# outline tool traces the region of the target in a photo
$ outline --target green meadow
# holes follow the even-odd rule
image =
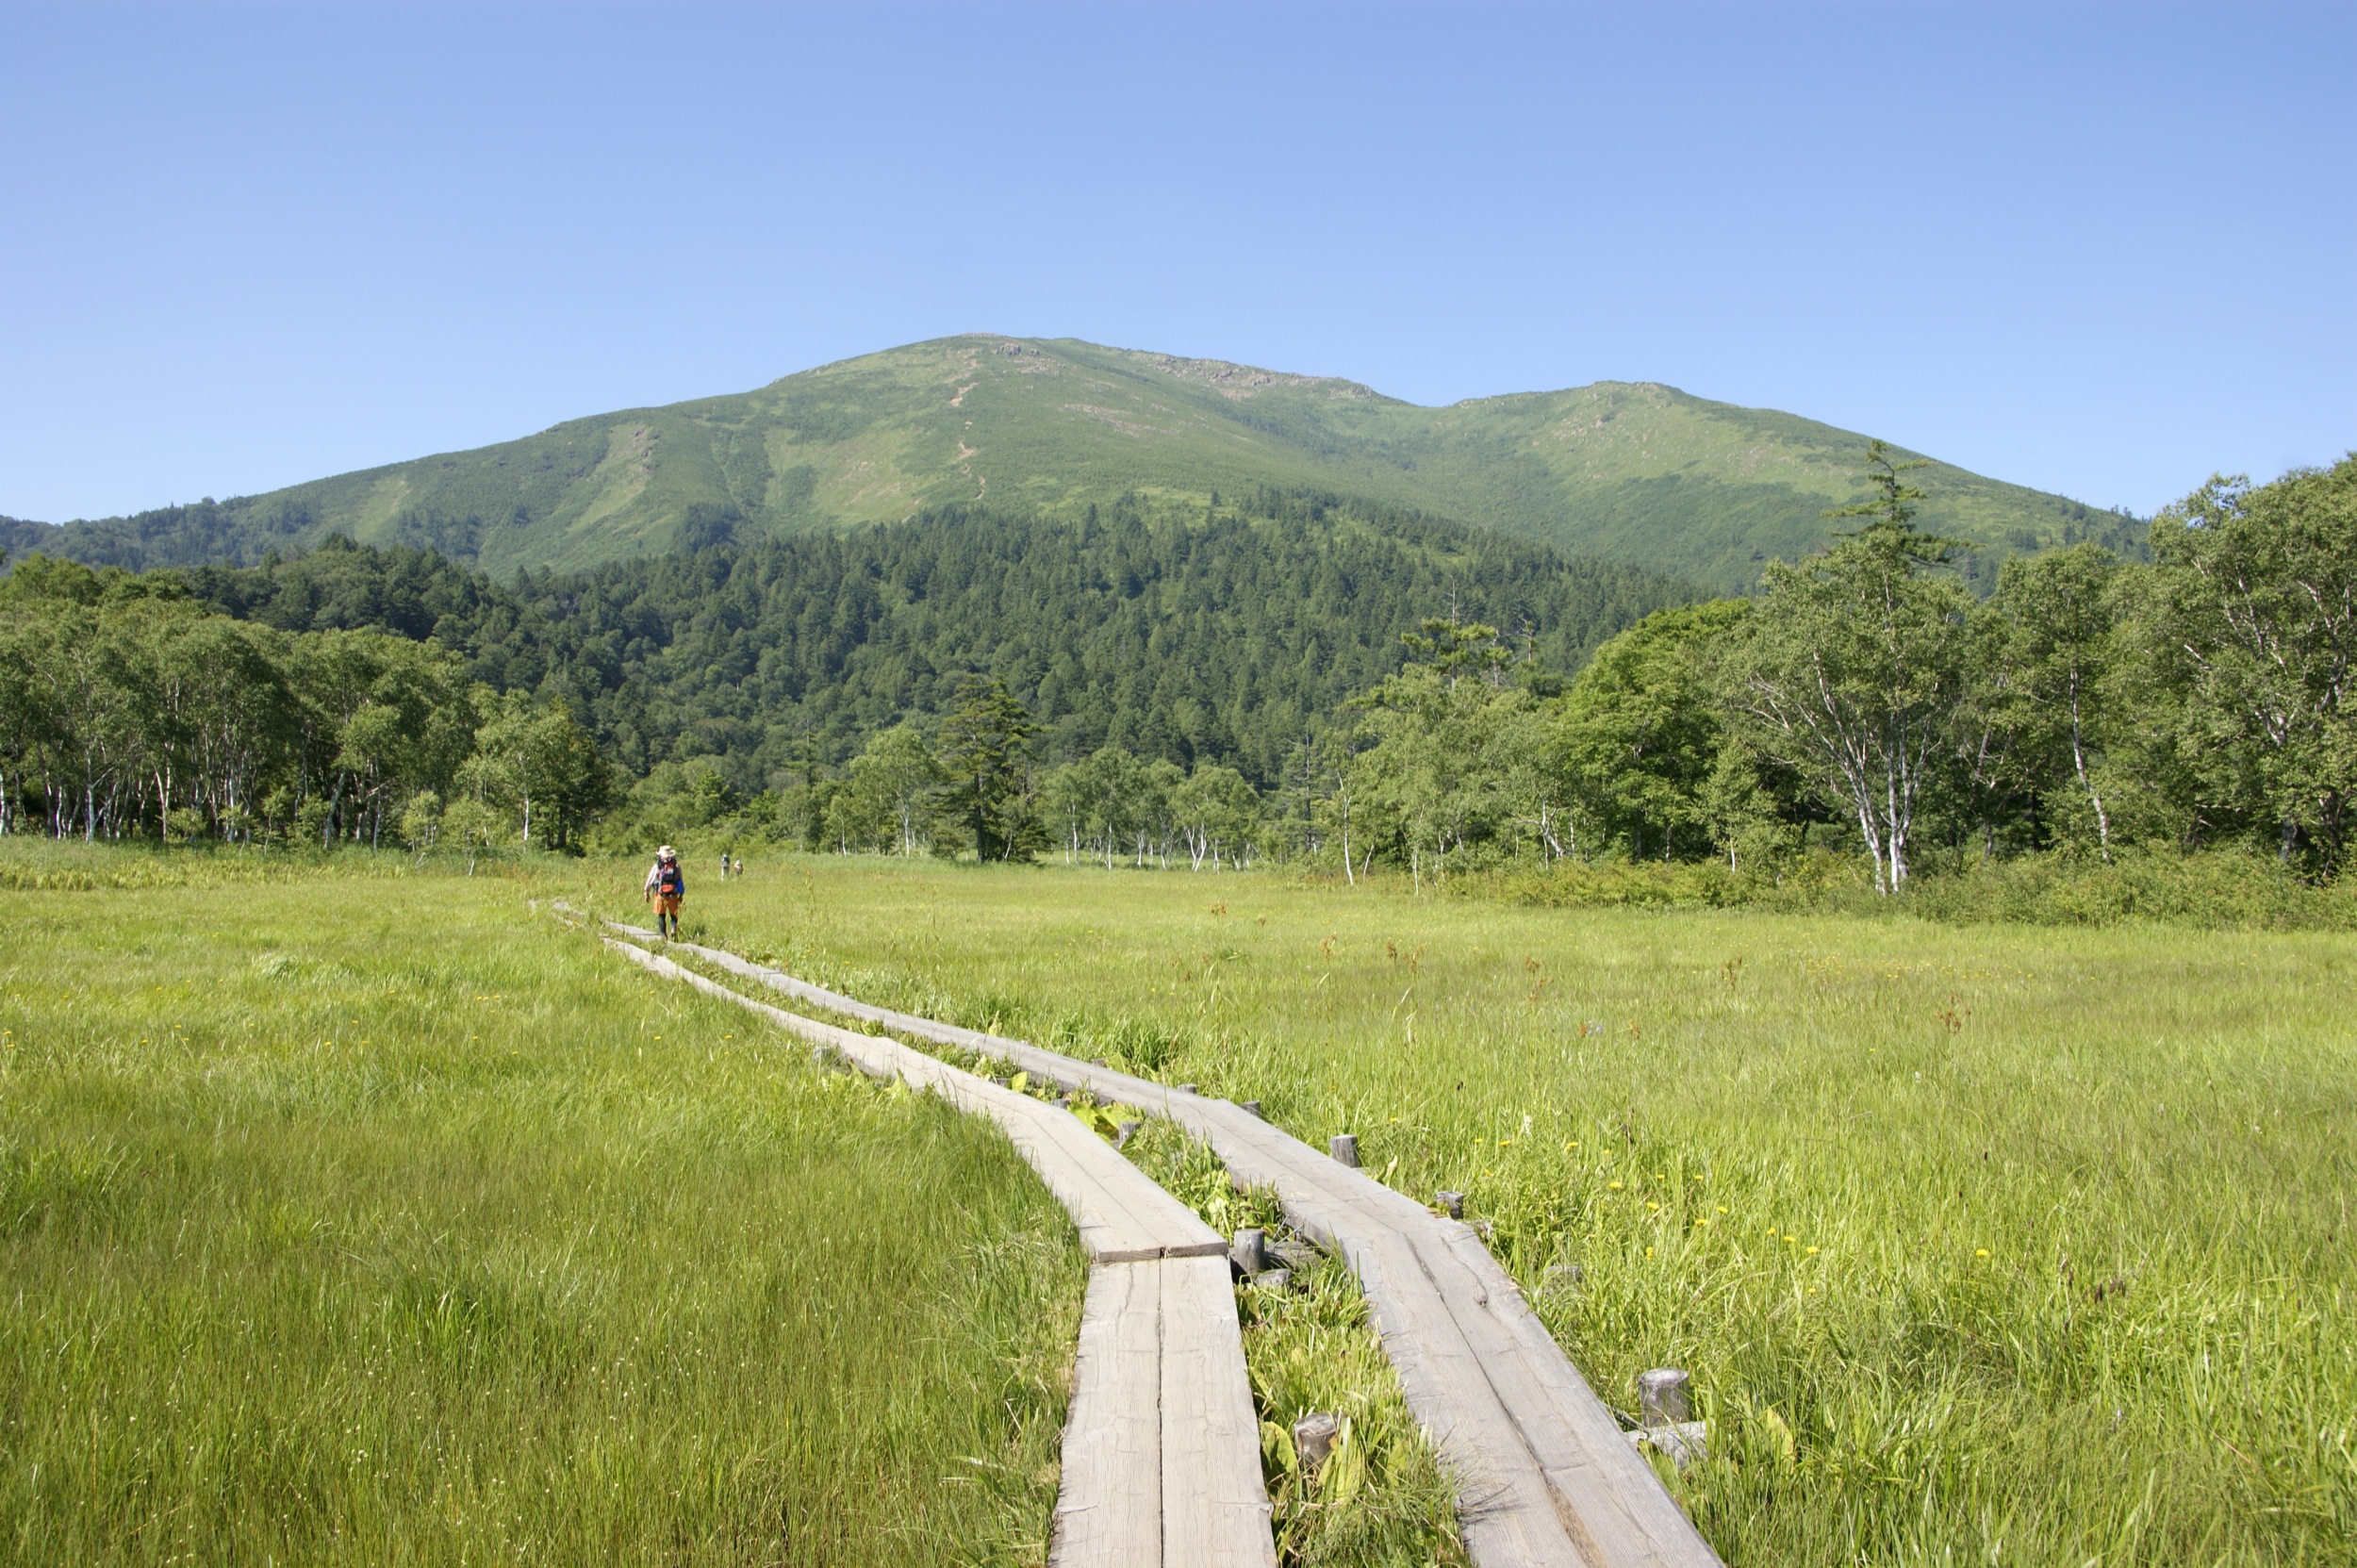
[[[1540,910],[1266,876],[978,867],[867,858],[782,857],[736,883],[698,884],[686,934],[765,957],[866,999],[1010,1032],[1245,1098],[1311,1143],[1354,1131],[1372,1174],[1419,1197],[1455,1188],[1601,1395],[1626,1411],[1640,1369],[1686,1366],[1712,1428],[1712,1456],[1673,1483],[1729,1562],[2289,1563],[2357,1561],[2357,1281],[2348,1207],[2357,1166],[2357,939],[2338,933],[2226,933],[2150,924],[2068,930],[1749,911]],[[637,868],[586,864],[569,874],[582,893],[626,913]]]
[[[28,1563],[1040,1563],[1084,1269],[1064,1217],[1000,1137],[933,1101],[823,1070],[733,1009],[650,981],[526,908],[527,882],[451,874],[243,876],[233,862],[100,853],[11,852],[0,988],[0,1558]]]
[[[696,880],[687,932],[862,995],[1248,1098],[1311,1142],[1354,1131],[1371,1174],[1418,1197],[1454,1188],[1602,1396],[1625,1411],[1645,1366],[1690,1369],[1712,1457],[1670,1480],[1729,1562],[2339,1563],[2357,1561],[2357,1280],[2347,1212],[2357,1159],[2357,938],[2343,933],[1951,925],[1875,915],[1532,907],[1289,879],[783,856],[730,884]],[[557,894],[630,914],[637,864],[541,860],[525,875],[19,845],[0,859],[8,905],[0,970],[0,1551],[23,1561],[1039,1563],[1084,1270],[1063,1215],[996,1133],[932,1102],[826,1071],[733,1010],[649,981],[526,906]],[[1239,1296],[1287,1563],[1457,1562],[1442,1477],[1402,1407],[1345,1276],[1323,1263],[1286,1292]],[[1129,1152],[1225,1230],[1271,1215],[1172,1130],[1150,1130]],[[1292,1415],[1321,1408],[1351,1417],[1347,1461],[1305,1478],[1280,1437]]]

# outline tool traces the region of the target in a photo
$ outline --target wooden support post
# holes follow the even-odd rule
[[[1449,1217],[1461,1220],[1463,1216],[1464,1195],[1460,1192],[1443,1190],[1436,1192],[1435,1197],[1437,1202]]]
[[[1689,1395],[1689,1376],[1683,1369],[1660,1368],[1640,1373],[1637,1380],[1640,1413],[1644,1426],[1672,1426],[1689,1421],[1690,1414]]]
[[[1329,1141],[1329,1152],[1332,1159],[1343,1165],[1354,1168],[1359,1167],[1360,1162],[1357,1138],[1355,1134],[1344,1133],[1334,1135]]]
[[[1707,1455],[1707,1424],[1690,1420],[1690,1381],[1688,1372],[1671,1367],[1643,1371],[1637,1379],[1642,1427],[1627,1436],[1640,1447],[1649,1447],[1671,1459],[1680,1471]]]
[[[1295,1421],[1292,1429],[1296,1458],[1303,1475],[1311,1477],[1330,1455],[1340,1431],[1340,1419],[1335,1413],[1318,1411],[1305,1414]]]

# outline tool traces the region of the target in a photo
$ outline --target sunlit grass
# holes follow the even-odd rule
[[[936,1102],[828,1072],[735,1011],[651,981],[524,908],[525,885],[486,878],[320,875],[261,886],[10,894],[0,996],[0,1531],[11,1561],[1038,1563],[1047,1535],[1083,1268],[1064,1217],[1001,1138]]]
[[[2347,1209],[2357,1163],[2357,941],[2345,934],[2050,930],[1731,912],[1544,911],[1236,877],[952,867],[814,857],[783,860],[690,900],[690,929],[871,999],[1035,1037],[1248,1098],[1311,1143],[1356,1131],[1370,1172],[1417,1197],[1456,1188],[1602,1395],[1625,1409],[1644,1366],[1690,1368],[1715,1456],[1678,1482],[1689,1507],[1731,1562],[1996,1560],[2063,1563],[2352,1561],[2357,1532],[2357,1279]],[[575,881],[625,910],[629,870],[587,866]]]

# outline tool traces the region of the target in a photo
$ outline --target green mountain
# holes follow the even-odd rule
[[[506,578],[519,568],[582,569],[731,536],[743,540],[903,520],[926,508],[974,504],[1070,519],[1126,496],[1146,510],[1198,514],[1215,492],[1313,491],[1461,520],[1579,555],[1627,563],[1728,589],[1749,586],[1766,558],[1804,554],[1829,534],[1821,511],[1857,499],[1866,437],[1787,414],[1713,403],[1659,385],[1610,383],[1423,408],[1355,383],[1080,343],[972,335],[910,345],[791,375],[755,391],[571,421],[520,440],[324,479],[255,497],[51,529],[20,522],[0,530],[0,543],[133,568],[258,559],[268,549],[344,534],[363,542],[431,547]],[[1926,525],[1983,546],[1973,575],[1991,577],[2001,553],[2091,537],[2134,546],[2134,520],[1938,463],[1924,472]]]

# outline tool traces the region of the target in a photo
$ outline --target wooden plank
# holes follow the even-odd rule
[[[1719,1560],[1529,1309],[1513,1282],[1471,1232],[1224,1100],[1190,1094],[1014,1041],[865,1004],[716,949],[695,949],[736,972],[812,1002],[921,1038],[981,1052],[1067,1088],[1084,1088],[1172,1118],[1211,1145],[1239,1184],[1273,1187],[1295,1229],[1342,1253],[1363,1283],[1379,1336],[1399,1373],[1407,1400],[1459,1478],[1459,1515],[1475,1568],[1566,1563],[1604,1568],[1718,1568]]]
[[[1074,1369],[1074,1389],[1062,1445],[1063,1469],[1048,1561],[1052,1568],[1158,1568],[1162,1562],[1162,1451],[1160,1262],[1099,1264],[1091,1270]]]
[[[1459,1518],[1470,1556],[1480,1564],[1591,1563],[1606,1560],[1582,1550],[1556,1509],[1543,1476],[1531,1461],[1521,1432],[1490,1386],[1491,1373],[1446,1301],[1424,1276],[1408,1239],[1395,1234],[1350,1237],[1343,1251],[1362,1282],[1378,1336],[1400,1375],[1403,1393],[1459,1486]]]
[[[1442,1218],[1238,1109],[1180,1103],[1172,1111],[1236,1168],[1275,1188],[1293,1224],[1339,1246],[1361,1279],[1378,1329],[1411,1408],[1460,1475],[1459,1515],[1469,1553],[1480,1568],[1576,1562],[1621,1568],[1716,1568],[1719,1560],[1521,1297],[1520,1290],[1462,1223]]]
[[[1058,1568],[1276,1568],[1269,1506],[1261,1479],[1257,1419],[1244,1373],[1233,1293],[1224,1258],[1190,1258],[1100,1265],[1092,1271],[1075,1371],[1076,1392],[1065,1429],[1063,1473],[1049,1562]]]
[[[1160,1263],[1161,1292],[1163,1561],[1169,1565],[1200,1564],[1207,1568],[1276,1568],[1270,1508],[1261,1477],[1258,1420],[1243,1359],[1240,1328],[1228,1262],[1222,1258],[1169,1258]]]
[[[1438,1221],[1434,1228],[1450,1262],[1465,1271],[1470,1288],[1452,1293],[1458,1300],[1479,1295],[1483,1325],[1501,1336],[1487,1364],[1515,1369],[1510,1378],[1493,1378],[1556,1494],[1575,1501],[1575,1528],[1597,1553],[1614,1561],[1634,1560],[1692,1527],[1578,1372],[1569,1364],[1513,1281],[1470,1228],[1457,1221]],[[1428,1254],[1435,1250],[1430,1234],[1419,1241],[1419,1250]],[[1426,1267],[1437,1279],[1446,1278],[1437,1259]]]

